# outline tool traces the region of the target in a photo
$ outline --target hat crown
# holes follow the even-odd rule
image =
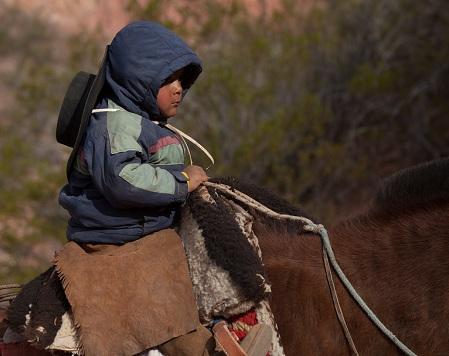
[[[103,88],[105,80],[105,65],[107,60],[108,46],[107,47],[99,71],[97,75],[85,72],[78,72],[72,80],[67,90],[59,113],[56,131],[56,138],[58,142],[73,148],[68,161],[66,170],[67,178],[70,175],[75,157],[82,142],[83,137],[88,125],[92,110],[94,107]]]
[[[93,74],[82,71],[79,71],[75,76],[70,83],[63,100],[59,113],[56,131],[56,138],[58,142],[69,147],[74,147],[79,131],[84,107],[89,93],[96,76]]]

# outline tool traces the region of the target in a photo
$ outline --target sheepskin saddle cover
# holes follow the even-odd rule
[[[206,323],[220,316],[229,317],[245,313],[267,297],[271,289],[266,279],[257,238],[252,228],[253,218],[246,210],[209,188],[209,190],[204,185],[192,194],[182,212],[180,227],[178,232],[184,244],[186,254],[193,286],[201,321]]]
[[[4,342],[10,342],[26,340],[37,348],[43,349],[49,347],[53,342],[60,329],[62,329],[64,321],[67,317],[67,311],[71,309],[66,297],[62,285],[54,267],[52,267],[25,285],[19,294],[12,302],[7,311],[7,322],[9,327],[3,338]],[[71,333],[75,332],[72,328]]]

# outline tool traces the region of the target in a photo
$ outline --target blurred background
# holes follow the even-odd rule
[[[328,225],[357,214],[369,201],[381,179],[402,168],[449,154],[449,5],[446,0],[218,0],[214,1],[198,0],[77,0],[0,0],[0,282],[24,282],[48,267],[55,251],[64,243],[67,215],[57,202],[59,190],[65,182],[65,165],[70,149],[56,143],[55,133],[58,111],[68,84],[78,70],[96,72],[105,46],[119,29],[133,19],[149,19],[161,22],[179,34],[198,52],[204,63],[204,72],[186,98],[178,115],[172,123],[197,139],[214,154],[217,164],[208,172],[212,176],[235,176],[266,187],[293,202]],[[200,152],[194,151],[194,163],[206,164]]]

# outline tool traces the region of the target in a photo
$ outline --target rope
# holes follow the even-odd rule
[[[21,288],[22,286],[19,284],[7,284],[3,285],[0,285],[0,290],[7,289],[17,288]]]
[[[343,312],[340,305],[337,292],[335,286],[332,275],[332,272],[330,268],[328,255],[327,255],[323,244],[323,260],[325,268],[326,276],[331,293],[333,303],[337,317],[342,327],[344,334],[349,345],[351,349],[353,355],[359,356],[358,352],[349,330],[346,323]]]
[[[17,295],[19,294],[20,290],[23,287],[19,284],[3,284],[5,285],[0,285],[0,301],[1,303],[14,300]]]
[[[280,219],[285,219],[297,221],[304,223],[304,230],[318,234],[321,238],[323,244],[323,248],[327,255],[334,270],[350,294],[380,331],[384,333],[397,347],[407,355],[412,356],[416,356],[416,354],[412,351],[395,336],[377,317],[355,290],[343,272],[337,262],[331,246],[327,231],[322,224],[316,224],[312,221],[304,217],[294,216],[286,214],[281,214],[274,211],[250,197],[237,190],[232,190],[231,187],[210,182],[204,182],[204,186],[209,186],[220,191],[224,194],[230,196],[246,205],[255,209],[269,216]]]
[[[185,133],[179,129],[167,123],[159,123],[159,124],[164,126],[174,132],[181,136],[183,139],[187,139],[189,141],[199,148],[209,159],[210,160],[212,165],[216,164],[215,163],[214,159],[210,153],[198,142],[190,136]],[[190,159],[191,161],[191,156],[190,151],[187,144],[184,140],[184,142],[186,146],[189,153]],[[209,167],[204,170],[206,170],[211,167],[209,165]]]
[[[183,144],[183,150],[188,153],[189,164],[192,165],[193,165],[193,161],[190,149],[186,141],[183,136],[182,136],[178,134],[179,138],[180,137]]]
[[[18,293],[11,293],[9,294],[0,296],[0,302],[11,301],[15,299],[17,297]]]

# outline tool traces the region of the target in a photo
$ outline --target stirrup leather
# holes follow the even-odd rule
[[[238,342],[229,330],[225,321],[219,321],[213,328],[214,337],[219,348],[228,356],[265,356],[271,349],[272,336],[273,332],[270,326],[265,324],[255,324],[240,345]]]
[[[225,321],[221,321],[215,324],[213,328],[213,332],[217,345],[226,355],[231,356],[247,356],[247,354],[239,344],[235,337],[231,333],[228,328]]]

